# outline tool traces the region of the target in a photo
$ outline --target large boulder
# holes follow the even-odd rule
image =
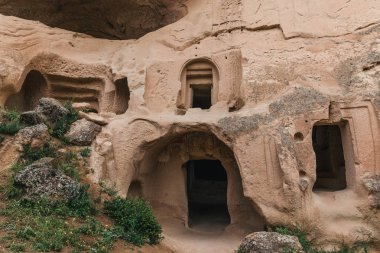
[[[40,114],[35,111],[29,111],[21,113],[20,117],[20,121],[28,125],[35,125],[43,123],[43,118]]]
[[[15,183],[24,188],[25,188],[26,192],[25,198],[32,199],[47,198],[51,200],[58,200],[67,201],[77,196],[80,192],[81,185],[56,168],[56,166],[54,158],[43,158],[30,165],[20,172],[15,175]]]
[[[69,131],[65,136],[71,144],[82,146],[90,145],[95,138],[97,134],[101,131],[101,126],[98,125],[92,122],[85,119],[81,119],[73,123]]]
[[[35,110],[38,114],[42,114],[49,121],[53,123],[54,123],[58,122],[61,118],[67,116],[65,115],[69,114],[69,110],[62,105],[59,101],[53,98],[41,98],[38,105]]]
[[[49,138],[49,136],[48,127],[44,124],[38,124],[38,125],[27,127],[20,130],[16,135],[15,139],[15,143],[22,145],[30,145],[36,147],[41,145],[46,142]]]
[[[239,248],[239,253],[272,253],[295,252],[300,253],[304,252],[300,243],[297,237],[293,236],[283,235],[276,232],[256,232],[247,236]]]

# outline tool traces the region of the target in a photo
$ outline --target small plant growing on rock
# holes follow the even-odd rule
[[[141,246],[146,243],[153,245],[158,243],[162,238],[162,231],[161,227],[154,216],[150,207],[146,201],[140,198],[124,199],[117,197],[110,201],[105,202],[104,208],[107,215],[114,220],[115,224],[122,229],[122,238],[134,245]]]
[[[83,148],[80,152],[80,155],[83,157],[89,157],[91,153],[91,149],[88,147]]]
[[[6,110],[2,112],[0,112],[0,133],[2,134],[13,135],[17,133],[20,130],[25,127],[20,121],[20,113],[15,110]]]
[[[72,107],[72,103],[71,101],[67,101],[64,105],[65,108],[69,110],[69,113],[63,117],[58,119],[58,120],[54,125],[51,130],[51,135],[63,141],[63,142],[67,142],[67,141],[64,136],[66,133],[70,128],[73,123],[79,119],[78,112]]]

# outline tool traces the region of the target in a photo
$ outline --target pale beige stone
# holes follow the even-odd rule
[[[116,187],[120,195],[127,197],[130,185],[132,194],[140,194],[150,201],[163,226],[166,238],[162,243],[177,252],[234,252],[246,234],[264,229],[264,225],[282,224],[289,225],[298,224],[317,238],[316,242],[326,246],[335,246],[342,242],[351,243],[368,231],[380,244],[379,211],[373,207],[373,196],[363,184],[362,177],[374,177],[380,173],[379,82],[380,74],[380,6],[377,0],[332,1],[328,0],[302,1],[268,0],[190,0],[185,3],[187,14],[177,21],[145,35],[137,40],[108,40],[93,38],[65,30],[48,27],[38,22],[0,15],[0,106],[14,105],[27,109],[32,105],[37,97],[46,96],[89,103],[99,114],[114,113],[92,145],[90,179],[97,183],[101,181]],[[189,206],[187,193],[186,162],[198,159],[219,159],[226,171],[228,183],[226,196],[230,222],[219,230],[219,237],[207,234],[200,236],[189,227]],[[312,188],[320,184],[329,184],[335,180],[317,182],[316,159],[321,155],[314,152],[316,135],[313,125],[334,125],[340,132],[345,169],[345,186],[337,190],[320,191]],[[191,108],[196,104],[210,97],[211,103],[207,109]],[[37,83],[39,88],[31,89],[29,83]],[[29,91],[34,91],[30,100],[25,94]],[[6,143],[0,147],[0,152],[4,152]],[[339,134],[330,134],[335,140]]]

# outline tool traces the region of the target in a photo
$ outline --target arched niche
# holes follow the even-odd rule
[[[47,95],[48,87],[47,82],[43,75],[38,71],[32,69],[27,75],[21,89],[18,93],[9,96],[5,103],[5,107],[8,108],[15,109],[19,111],[26,111],[34,109],[37,106],[39,99]]]
[[[193,60],[185,64],[182,70],[180,78],[181,80],[181,90],[180,95],[177,102],[177,107],[181,109],[197,108],[204,109],[208,109],[218,101],[218,96],[219,74],[218,69],[212,61],[208,59],[203,58]]]
[[[127,77],[123,78],[122,78],[115,81],[115,88],[114,107],[114,112],[117,114],[122,114],[126,112],[128,108],[130,96],[130,91],[128,85],[128,81]]]
[[[209,182],[203,182],[203,188],[197,188],[208,194],[217,194],[214,190],[210,188],[214,184],[218,184],[225,193],[211,199],[219,204],[226,202],[229,218],[228,224],[226,224],[225,228],[243,227],[251,232],[264,230],[265,220],[256,204],[244,196],[240,171],[232,150],[214,135],[210,132],[195,131],[181,134],[176,133],[156,141],[147,150],[139,166],[136,177],[144,186],[143,197],[150,202],[157,216],[163,219],[169,218],[182,220],[184,224],[191,227],[190,221],[191,217],[189,208],[191,204],[191,198],[195,196],[200,203],[204,200],[208,200],[208,196],[201,196],[197,194],[200,192],[190,192],[189,189],[192,180],[197,180],[197,176],[195,178],[188,175],[192,171],[191,166],[194,166],[201,170],[206,169],[209,163],[217,163],[221,171],[225,171],[227,179],[219,183],[218,175],[214,175],[207,173],[206,178]],[[202,181],[202,176],[198,177]],[[222,188],[226,185],[226,189]],[[220,198],[227,198],[224,200]]]

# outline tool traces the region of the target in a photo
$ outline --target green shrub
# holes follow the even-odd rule
[[[67,101],[64,105],[67,110],[68,108],[69,112],[69,113],[65,116],[59,119],[53,126],[51,130],[51,134],[52,136],[62,140],[63,142],[67,142],[67,141],[64,136],[66,133],[70,128],[72,124],[73,123],[79,119],[78,112],[72,107],[72,103],[71,101]]]
[[[305,251],[306,252],[310,252],[311,248],[311,243],[307,238],[306,234],[300,229],[298,228],[294,229],[290,229],[286,227],[282,226],[280,226],[275,228],[275,232],[279,233],[284,235],[295,236],[297,237],[301,245]]]
[[[1,186],[0,191],[5,194],[5,196],[9,199],[17,198],[23,195],[24,192],[25,191],[16,185],[14,180],[15,174],[24,169],[24,165],[19,163],[15,163],[10,169],[10,170],[12,173],[11,177],[10,175],[6,184]]]
[[[12,244],[11,244],[9,248],[11,250],[9,251],[16,252],[21,252],[25,251],[25,245],[23,244],[18,244],[14,243]]]
[[[114,220],[115,224],[121,227],[123,231],[122,238],[134,245],[141,246],[146,243],[151,244],[158,244],[162,237],[161,234],[162,230],[155,217],[150,207],[146,201],[140,198],[124,199],[118,197],[110,201],[105,202],[104,208],[107,215]]]
[[[103,181],[99,181],[99,185],[101,189],[100,192],[105,193],[110,197],[116,197],[117,193],[117,191],[115,187],[111,187],[107,186],[105,182]]]
[[[78,216],[83,217],[90,215],[95,215],[96,211],[94,204],[88,192],[87,193],[89,186],[88,184],[82,187],[81,186],[80,193],[75,198],[71,199],[68,203],[68,205],[71,209],[74,215]]]
[[[81,156],[84,157],[89,157],[91,153],[91,149],[88,147],[86,147],[82,149],[80,153]]]
[[[51,157],[53,158],[57,156],[57,152],[56,147],[55,147],[48,143],[46,143],[40,148],[35,149],[30,147],[30,145],[24,145],[23,147],[23,151],[22,158],[25,159],[27,164],[29,164],[33,163],[33,162],[45,157]]]
[[[0,124],[0,133],[2,134],[13,135],[17,133],[20,130],[26,126],[20,122],[20,113],[14,110],[7,110],[0,113],[0,119],[1,117]]]

